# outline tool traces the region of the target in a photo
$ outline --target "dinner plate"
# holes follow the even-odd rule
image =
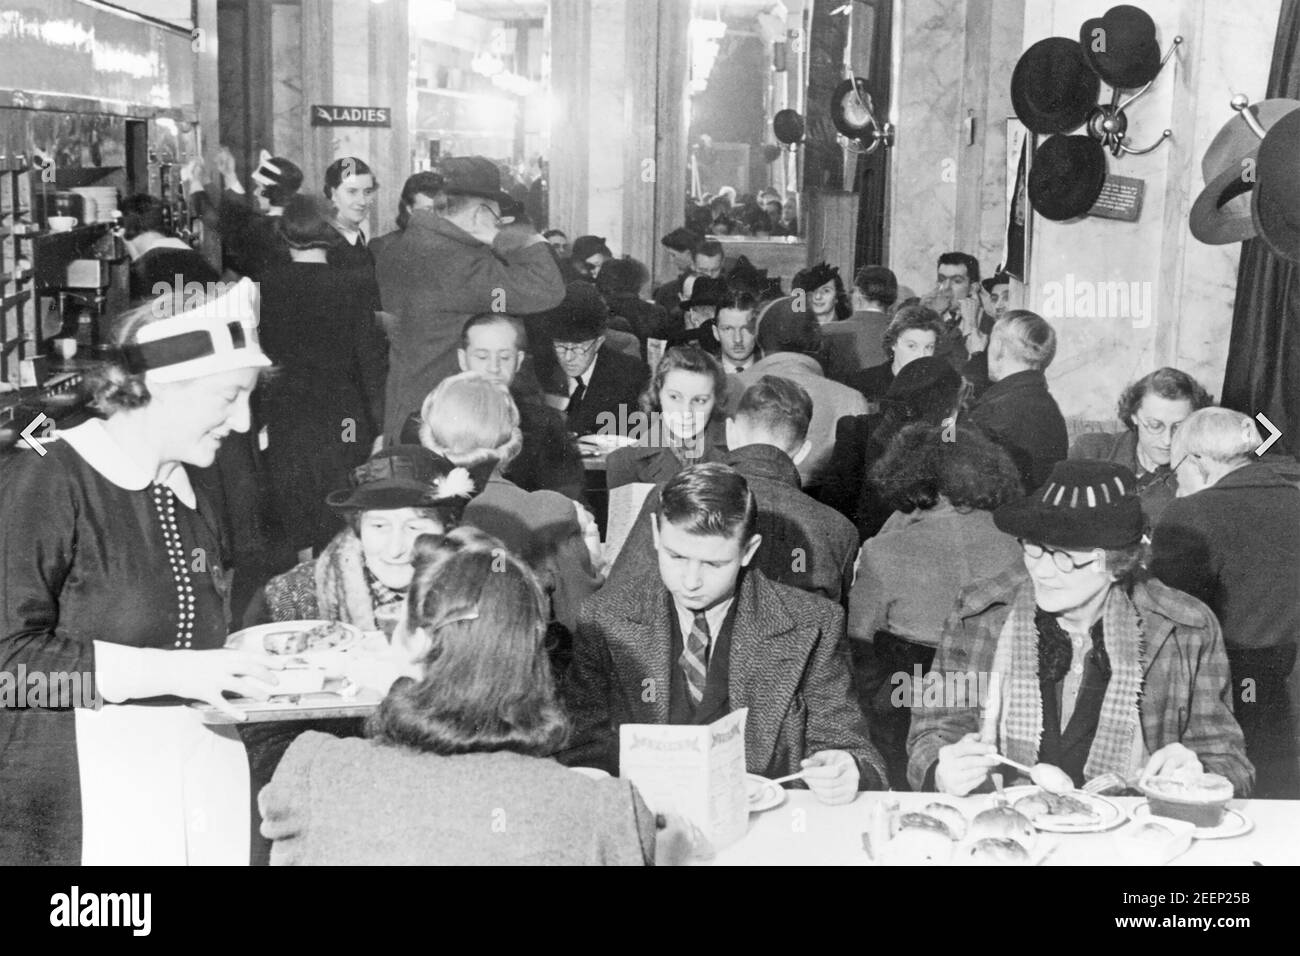
[[[637,445],[638,441],[623,435],[611,434],[590,434],[592,435],[581,436],[578,440],[580,450],[589,455],[598,455],[607,454],[619,448]]]
[[[355,626],[340,622],[331,622],[317,619],[296,621],[276,622],[246,628],[229,635],[225,644],[226,648],[268,654],[264,641],[267,635],[279,633],[295,633],[309,630],[324,624],[334,624],[348,633],[339,644],[329,648],[305,651],[292,655],[273,655],[287,660],[298,659],[309,661],[354,647],[361,642],[362,632]]]
[[[1098,815],[1096,819],[1079,820],[1063,817],[1055,820],[1048,815],[1032,821],[1039,831],[1057,833],[1089,833],[1106,831],[1124,822],[1129,817],[1118,805],[1104,797],[1075,789],[1066,794],[1087,805]],[[1013,808],[1018,800],[1039,792],[1040,788],[1033,785],[1023,785],[1005,789],[1005,795]]]
[[[759,775],[746,773],[746,785],[749,813],[762,812],[777,807],[785,801],[785,790],[779,785]]]
[[[1201,840],[1226,839],[1246,834],[1253,829],[1253,822],[1243,814],[1229,807],[1225,809],[1221,822],[1216,827],[1196,827],[1192,834],[1193,839]],[[1148,802],[1144,800],[1133,809],[1132,817],[1135,821],[1154,820],[1162,820],[1163,818],[1152,813]]]

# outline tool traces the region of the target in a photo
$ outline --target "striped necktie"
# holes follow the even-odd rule
[[[692,702],[697,705],[702,701],[707,681],[708,656],[710,639],[709,626],[704,612],[695,612],[692,626],[685,642],[683,652],[678,662],[686,678]]]

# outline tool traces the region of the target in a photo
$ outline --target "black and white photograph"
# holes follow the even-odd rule
[[[147,936],[186,911],[162,868],[320,866],[860,866],[1005,867],[1023,907],[1077,898],[1088,934],[1164,928],[1220,933],[1265,926],[1255,869],[1300,863],[1300,0],[1105,0],[0,0],[0,865],[33,868],[34,924]],[[930,904],[889,876],[869,890],[877,906]],[[1042,911],[1022,928],[1064,929]]]

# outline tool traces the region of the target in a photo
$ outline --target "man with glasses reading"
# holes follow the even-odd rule
[[[649,377],[649,370],[644,362],[604,345],[609,312],[595,286],[588,282],[570,282],[561,305],[538,318],[551,339],[556,367],[551,392],[567,399],[565,410],[569,431],[579,436],[596,434],[611,413],[619,424],[618,433],[626,433],[628,419],[639,410],[639,396]]]
[[[1123,788],[1146,776],[1196,777],[1207,771],[1228,778],[1238,796],[1250,795],[1254,774],[1233,709],[1227,657],[1218,621],[1205,604],[1144,574],[1143,517],[1132,472],[1111,462],[1066,460],[1055,465],[1046,484],[1030,496],[994,510],[995,526],[1020,540],[1024,564],[964,589],[945,625],[933,666],[945,688],[969,688],[966,696],[914,708],[908,743],[908,774],[912,787],[962,795],[987,787],[990,772],[1013,773],[999,764],[1002,756],[1026,765],[1049,763],[1065,771],[1078,787],[1103,775]]]
[[[1164,367],[1148,374],[1124,389],[1118,404],[1118,416],[1127,428],[1119,433],[1090,433],[1079,436],[1069,450],[1069,458],[1113,461],[1135,472],[1138,490],[1149,527],[1153,527],[1177,492],[1177,477],[1171,466],[1171,448],[1176,430],[1192,413],[1213,403],[1212,397],[1194,378],[1174,368]]]

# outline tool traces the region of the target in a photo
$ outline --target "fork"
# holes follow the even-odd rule
[[[1134,781],[1130,781],[1114,772],[1107,772],[1086,782],[1080,790],[1090,794],[1099,795],[1109,790],[1114,789],[1121,791],[1134,787]]]

